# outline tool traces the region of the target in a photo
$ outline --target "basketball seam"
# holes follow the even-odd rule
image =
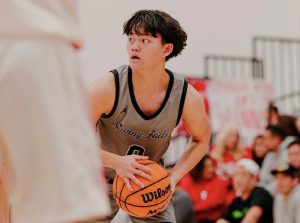
[[[125,207],[127,205],[130,205],[136,207],[150,207],[158,205],[164,202],[168,199],[169,199],[169,198],[171,194],[171,192],[164,200],[156,204],[146,206],[136,205],[129,203],[124,202],[123,200],[123,203],[125,203]]]
[[[166,175],[166,176],[157,181],[156,181],[149,185],[143,188],[139,189],[139,190],[134,192],[134,193],[131,194],[126,197],[125,201],[125,203],[127,199],[131,196],[141,191],[142,190],[143,190],[153,185],[154,184],[155,184],[167,178],[169,175]]]
[[[125,204],[125,208],[129,211],[129,210],[126,205],[126,201],[128,197],[128,196],[124,199],[126,200],[122,202]],[[152,161],[152,162],[147,163],[143,164],[145,166],[149,164],[154,164],[156,163]],[[121,199],[121,195],[120,193],[120,197]],[[123,187],[122,190],[123,192]],[[121,200],[120,198],[119,200]],[[121,193],[122,193],[122,192],[121,191]],[[121,206],[120,205],[120,207],[121,207]]]
[[[124,181],[123,183],[123,187],[122,188],[119,196],[118,199],[124,202],[126,201],[121,200],[121,196],[125,185],[126,185]],[[148,163],[143,164],[145,165],[143,166],[147,166],[148,164],[152,164],[156,162],[152,162],[152,161]],[[116,190],[114,191],[117,191],[117,182],[116,183]],[[120,177],[121,176],[117,175],[117,179]],[[116,182],[117,181],[119,180],[116,180]]]
[[[143,190],[148,187],[153,185],[154,184],[163,180],[167,178],[169,176],[167,175],[161,179],[160,180],[153,183],[149,185],[148,186],[141,189],[127,196],[124,202],[125,206],[126,209],[131,213],[132,213],[127,207],[127,202],[126,202],[128,198],[132,195],[133,195],[142,190]],[[149,205],[148,207],[155,206],[153,205]]]
[[[165,198],[167,199],[165,199],[159,203],[151,205],[144,206],[131,204],[132,203],[128,203],[123,200],[114,193],[113,193],[116,198],[120,201],[126,204],[125,205],[127,205],[127,204],[135,207],[150,207],[160,204],[169,198],[171,194],[170,194]]]
[[[134,194],[148,187],[153,185],[154,184],[163,180],[169,176],[167,175],[161,179],[160,180],[153,183],[137,191],[136,191],[125,198],[125,201],[122,200],[121,197],[123,190],[126,184],[125,183],[124,181],[119,197],[114,191],[113,194],[117,199],[118,200],[117,202],[119,203],[119,207],[122,208],[122,203],[126,204],[125,205],[125,209],[126,208],[128,212],[132,213],[134,215],[127,207],[127,205],[126,201],[128,198],[129,197]],[[153,161],[151,161],[147,163],[142,164],[145,166],[149,165],[150,164],[157,164]],[[157,204],[159,204],[163,202],[167,199],[168,199],[170,195],[165,199],[165,200]],[[117,174],[117,179],[118,181],[119,176]],[[154,206],[155,205],[149,205],[148,207]],[[133,205],[129,203],[129,205],[134,206],[136,205]],[[117,182],[116,183],[116,190],[117,188]],[[142,207],[146,207],[148,206],[140,206]],[[136,214],[135,216],[137,216]]]
[[[120,194],[120,198],[121,198],[121,195],[126,184],[125,183],[124,181]],[[122,209],[121,204],[119,201],[120,207],[120,209],[121,207]],[[118,199],[120,200],[122,199]]]
[[[124,202],[121,198],[117,196],[117,194],[113,192],[113,195],[119,200],[123,202]]]
[[[158,205],[164,202],[168,199],[169,199],[169,197],[173,194],[170,193],[167,198],[162,201],[159,203],[154,205],[144,206],[140,206],[134,205],[129,203],[128,205],[130,205],[136,207],[150,207]],[[123,201],[123,203],[124,203],[126,208],[128,211],[129,212],[133,215],[139,217],[139,216],[135,214],[127,208],[127,204],[127,203]]]

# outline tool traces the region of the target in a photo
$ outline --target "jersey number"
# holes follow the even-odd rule
[[[145,150],[142,146],[136,145],[133,145],[129,146],[126,156],[127,155],[142,155],[140,156],[144,155],[145,151]]]

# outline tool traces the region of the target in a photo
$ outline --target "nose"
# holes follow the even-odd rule
[[[137,41],[132,41],[134,42],[130,43],[130,47],[132,52],[140,52],[141,47],[140,46],[139,42]]]

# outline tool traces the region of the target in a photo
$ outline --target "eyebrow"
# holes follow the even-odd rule
[[[142,33],[138,34],[134,32],[131,31],[129,34],[129,36],[132,35],[144,36],[148,36],[153,37],[150,33]]]

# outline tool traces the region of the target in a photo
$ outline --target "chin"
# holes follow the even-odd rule
[[[137,63],[132,63],[130,62],[129,64],[132,69],[136,70],[140,70],[144,67],[139,64]]]

